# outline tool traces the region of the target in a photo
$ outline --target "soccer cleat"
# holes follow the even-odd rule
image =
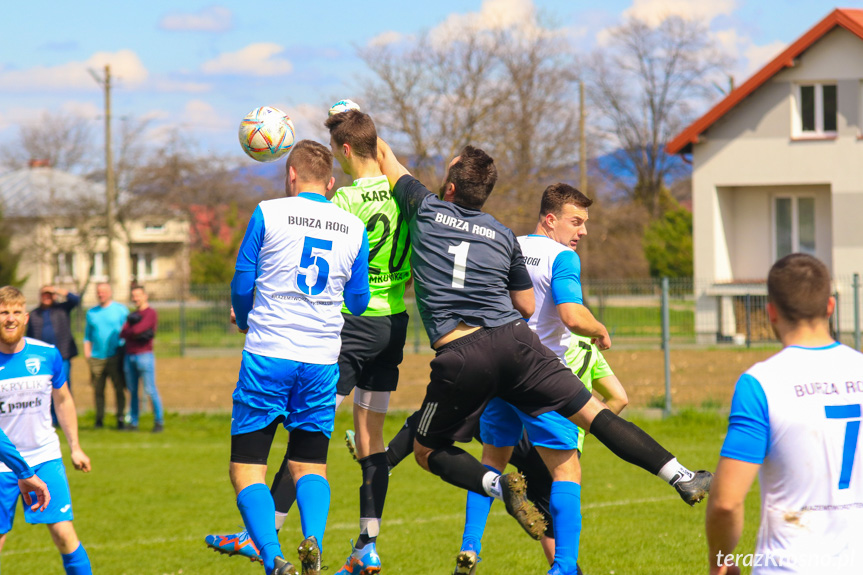
[[[335,575],[374,575],[380,573],[381,569],[381,561],[376,551],[374,543],[368,543],[361,550],[354,547],[352,552],[345,564]]]
[[[526,532],[535,540],[539,540],[546,530],[547,524],[543,515],[526,497],[526,481],[523,475],[517,471],[500,476],[500,484],[502,495],[502,499],[505,504],[507,512],[514,517]]]
[[[695,473],[692,479],[685,481],[678,481],[674,486],[681,497],[688,505],[693,506],[702,500],[709,493],[712,482],[713,475],[710,471],[700,470]]]
[[[355,432],[349,428],[345,433],[345,443],[354,461],[358,462],[357,448],[356,447]]]
[[[316,537],[312,536],[303,540],[298,548],[298,555],[302,568],[301,575],[319,575],[321,570],[321,552]]]
[[[236,555],[240,555],[248,558],[252,561],[256,561],[263,563],[258,550],[247,531],[245,530],[235,534],[223,535],[207,535],[205,539],[207,546],[218,552],[231,556]]]
[[[275,565],[273,570],[269,575],[298,575],[296,570],[294,566],[281,557],[275,557]]]
[[[477,565],[481,560],[475,551],[471,550],[461,550],[456,557],[456,566],[453,575],[475,575]]]

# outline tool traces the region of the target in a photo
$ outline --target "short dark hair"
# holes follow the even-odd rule
[[[493,189],[497,179],[497,170],[493,159],[481,149],[468,145],[463,148],[459,155],[459,160],[449,168],[446,182],[455,185],[455,193],[454,202],[472,208],[481,209]]]
[[[321,144],[310,140],[302,140],[295,144],[287,159],[286,168],[293,167],[297,173],[297,179],[304,182],[328,184],[332,176],[333,156],[329,149]]]
[[[341,146],[346,143],[350,145],[353,153],[362,158],[373,159],[377,158],[377,134],[375,124],[368,114],[355,110],[350,110],[328,117],[324,124],[329,131],[332,139],[336,145]]]
[[[561,213],[564,205],[571,204],[587,209],[594,202],[573,186],[563,183],[557,183],[547,187],[542,196],[539,216],[542,217],[550,213],[557,215]]]
[[[796,253],[781,258],[771,268],[767,278],[768,299],[776,308],[781,316],[792,323],[826,317],[828,302],[831,295],[831,277],[826,265],[816,258],[808,254]]]

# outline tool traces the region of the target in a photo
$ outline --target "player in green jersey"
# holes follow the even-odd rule
[[[369,575],[380,572],[380,560],[375,550],[388,485],[389,469],[383,438],[383,426],[391,392],[396,389],[407,331],[408,317],[404,300],[405,287],[411,276],[408,229],[392,196],[390,187],[377,162],[377,132],[371,117],[356,109],[329,116],[325,124],[331,135],[330,146],[343,171],[354,179],[352,185],[337,189],[332,199],[333,203],[358,217],[365,223],[369,241],[369,279],[371,298],[366,311],[360,316],[352,316],[346,307],[342,309],[345,322],[341,334],[340,377],[337,389],[337,407],[354,388],[354,418],[356,454],[362,467],[363,482],[360,487],[360,533],[355,546],[343,567],[335,575]],[[273,480],[271,490],[276,508],[276,529],[280,529],[295,498],[294,486],[284,462]],[[207,535],[206,544],[218,552],[260,560],[257,550],[245,532],[227,535]]]
[[[369,240],[369,282],[371,289],[371,300],[367,309],[361,316],[352,316],[344,309],[345,324],[342,333],[342,346],[339,360],[340,378],[338,386],[337,405],[355,388],[353,407],[356,455],[362,468],[362,483],[360,487],[360,533],[351,554],[336,575],[369,575],[380,571],[380,561],[375,548],[387,492],[389,471],[383,436],[383,426],[391,392],[395,390],[398,382],[398,367],[402,360],[408,321],[404,299],[405,286],[410,278],[410,248],[407,226],[392,196],[390,187],[377,162],[377,132],[371,117],[357,109],[329,116],[325,124],[330,133],[330,146],[343,171],[354,179],[353,184],[336,190],[332,202],[365,221]]]

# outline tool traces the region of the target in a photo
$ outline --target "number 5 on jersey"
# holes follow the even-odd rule
[[[299,265],[300,269],[296,279],[297,286],[300,291],[308,295],[317,295],[324,291],[328,279],[329,265],[323,254],[332,250],[332,241],[309,237],[305,237]]]

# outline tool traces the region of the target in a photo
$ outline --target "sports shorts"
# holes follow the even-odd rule
[[[559,413],[552,411],[533,417],[526,414],[499,398],[492,398],[480,419],[480,434],[482,443],[497,447],[516,446],[522,438],[524,428],[531,442],[537,446],[558,450],[578,449],[579,435],[579,428],[573,423]]]
[[[73,521],[73,515],[70,491],[64,465],[62,459],[53,459],[31,467],[37,476],[46,483],[51,497],[48,507],[43,511],[33,511],[24,503],[20,492],[16,475],[12,472],[6,472],[0,473],[0,534],[8,533],[12,527],[19,498],[21,499],[26,522],[30,524],[52,524],[64,521]],[[32,501],[36,502],[35,493],[31,493]]]
[[[432,449],[451,445],[454,441],[465,442],[470,441],[481,416],[492,397],[499,397],[533,418],[547,412],[556,411],[566,418],[577,412],[593,397],[577,377],[555,354],[545,347],[522,318],[498,327],[481,329],[442,346],[431,363],[431,377],[421,409],[421,414],[417,429],[417,442]]]
[[[237,384],[233,396],[231,435],[237,435],[265,428],[278,417],[284,417],[283,425],[289,432],[297,428],[309,431],[321,431],[329,438],[334,428],[336,386],[339,372],[337,364],[325,365],[305,363],[292,360],[262,356],[244,351]]]
[[[358,316],[343,314],[345,322],[341,334],[342,345],[338,361],[340,375],[337,388],[340,395],[349,395],[355,386],[368,391],[394,391],[397,387],[399,371],[398,367],[402,361],[407,332],[408,320],[407,311],[388,316]]]

